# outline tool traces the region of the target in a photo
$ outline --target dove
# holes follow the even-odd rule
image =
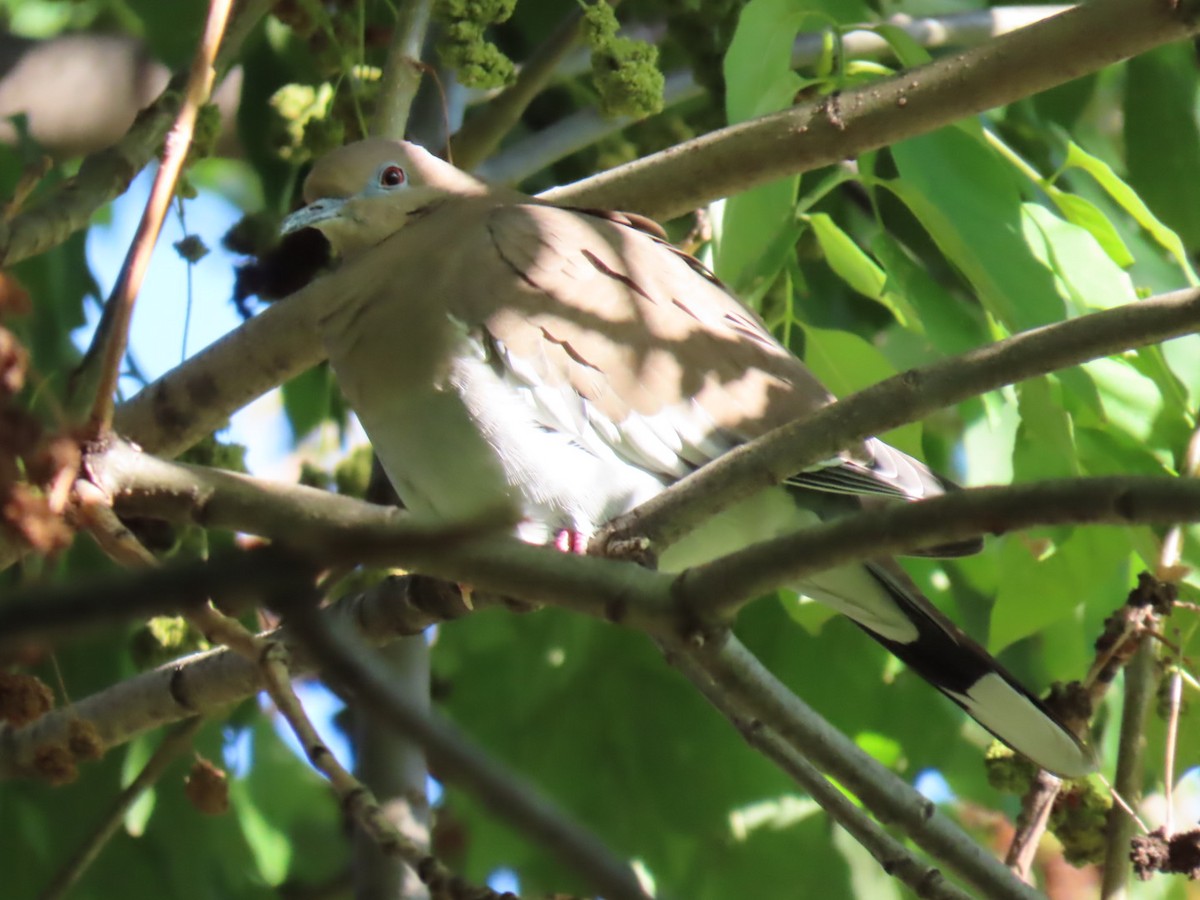
[[[342,261],[336,276],[346,287],[317,324],[336,376],[404,504],[415,513],[448,518],[467,515],[483,501],[480,472],[498,480],[519,511],[519,537],[580,552],[596,529],[735,447],[787,422],[802,420],[835,398],[701,262],[669,243],[659,225],[636,214],[562,207],[485,183],[410,143],[372,138],[333,151],[314,165],[303,187],[307,204],[284,220],[284,233],[316,227]],[[847,617],[1001,740],[1052,773],[1074,778],[1095,768],[1088,747],[1032,693],[926,599],[894,560],[882,558],[826,570],[791,587]],[[917,460],[873,437],[721,512],[662,553],[659,567],[672,572],[885,500],[911,501],[936,496],[954,487]],[[429,397],[450,397],[491,454],[459,453],[449,431],[429,419]],[[982,542],[969,541],[919,552],[947,556],[975,552]]]

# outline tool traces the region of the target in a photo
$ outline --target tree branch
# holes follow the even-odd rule
[[[113,429],[150,452],[169,457],[176,456],[225,423],[231,414],[275,387],[321,362],[326,357],[314,317],[340,287],[332,276],[315,281],[278,304],[273,304],[155,381],[115,410]]]
[[[901,842],[890,835],[834,785],[804,756],[761,721],[744,713],[723,684],[717,681],[689,655],[667,651],[667,659],[684,673],[706,699],[727,718],[747,743],[772,761],[817,802],[831,819],[851,834],[876,860],[885,872],[909,886],[917,896],[934,900],[968,900],[968,895],[944,879],[940,871],[923,862]]]
[[[516,183],[565,157],[624,129],[637,120],[628,117],[606,118],[593,108],[585,108],[511,145],[485,161],[478,172],[485,177],[503,183]],[[916,18],[901,14],[888,17],[885,23],[902,30],[923,47],[969,46],[1026,26],[1070,8],[1066,6],[1011,6]],[[855,59],[892,56],[893,46],[876,31],[852,30],[841,35],[841,56]],[[670,108],[702,95],[704,91],[688,69],[666,74],[663,96],[664,108]],[[827,52],[828,31],[800,33],[793,47],[791,63],[794,68],[811,65]],[[558,75],[579,74],[586,65],[586,56],[581,56],[557,71]],[[646,35],[654,42],[662,36]]]
[[[351,733],[354,759],[354,774],[373,791],[388,819],[408,840],[430,852],[432,816],[427,790],[428,768],[423,748],[407,734],[395,732],[347,694],[347,705],[352,717]],[[377,844],[360,831],[354,835],[352,866],[355,885],[360,896],[414,900],[429,900],[428,891],[411,868],[383,853]],[[430,649],[425,634],[418,634],[401,638],[378,649],[382,663],[388,667],[392,683],[425,715],[430,710]]]
[[[188,656],[130,678],[62,709],[53,711],[22,728],[0,725],[0,780],[38,774],[32,762],[38,747],[67,745],[71,724],[79,719],[93,724],[105,750],[124,743],[146,731],[196,715],[211,715],[264,689],[260,666],[223,648]],[[382,644],[401,636],[418,634],[432,624],[460,617],[470,611],[457,593],[430,579],[415,577],[388,578],[370,591],[344,598],[321,612],[326,619],[345,621],[360,631],[365,640]],[[280,575],[249,582],[247,576],[263,569],[263,560],[253,554],[242,554],[249,565],[239,569],[218,561],[207,564],[208,570],[230,574],[231,580],[259,593],[280,590]],[[264,635],[285,642],[293,676],[313,671],[313,659],[286,627]],[[229,588],[227,584],[204,583],[202,568],[173,567],[137,574],[144,583],[176,572],[202,590]],[[129,595],[112,597],[107,605],[127,618],[130,610]],[[4,607],[3,634],[12,635],[13,618]],[[157,593],[160,608],[170,606],[166,589]],[[486,596],[474,596],[474,607],[488,605]],[[51,597],[45,597],[47,607],[64,615]]]
[[[379,718],[420,743],[448,778],[471,792],[496,816],[512,825],[583,876],[605,897],[647,899],[629,866],[617,858],[593,836],[582,829],[530,785],[519,780],[442,719],[424,714],[392,683],[388,672],[342,627],[328,623],[312,609],[291,604],[286,620],[312,652],[325,676],[336,679]]]
[[[1051,480],[1018,485],[966,489],[924,500],[872,509],[755,545],[680,573],[673,592],[702,620],[728,620],[748,601],[766,592],[845,563],[945,544],[983,534],[1052,525],[1200,522],[1200,479],[1133,476]]]
[[[894,77],[789,108],[785,111],[718,130],[601,174],[544,193],[544,199],[583,206],[624,209],[659,218],[673,218],[711,202],[787,176],[831,164],[1024,98],[1160,45],[1189,37],[1199,28],[1193,0],[1091,0],[1061,14]]]
[[[656,546],[669,545],[714,511],[834,455],[855,442],[927,416],[934,411],[997,388],[1099,358],[1194,332],[1200,325],[1200,290],[1190,288],[1017,334],[1005,340],[892,377],[744,445],[681,480],[631,512],[612,521],[592,538],[592,547],[600,549],[643,537]]]
[[[421,79],[421,56],[432,8],[432,0],[410,0],[397,6],[395,28],[385,64],[380,88],[378,108],[373,124],[373,135],[395,139],[403,138],[409,117],[409,113]]]
[[[994,900],[1033,900],[1041,895],[1017,879],[997,860],[943,815],[929,800],[874,760],[805,704],[774,676],[731,634],[726,640],[701,648],[678,648],[678,652],[704,671],[743,712],[774,732],[860,800],[879,819],[899,827],[918,846],[947,865],[972,886],[977,895]]]
[[[120,511],[270,535],[286,534],[290,545],[304,549],[314,560],[395,565],[435,577],[470,583],[477,589],[532,602],[556,604],[665,637],[687,636],[699,625],[725,623],[750,599],[828,568],[879,555],[928,547],[982,534],[1043,525],[1167,523],[1200,520],[1200,479],[1141,476],[1064,479],[1022,485],[967,489],[922,501],[874,509],[751,546],[673,576],[600,558],[576,557],[507,537],[473,537],[471,527],[429,528],[400,511],[297,487],[141,457],[119,447],[89,461],[90,470]]]
[[[225,31],[232,0],[211,0],[205,26],[183,86],[181,106],[165,138],[163,155],[135,235],[83,362],[72,378],[81,374],[92,381],[91,410],[87,423],[88,434],[93,437],[106,433],[112,424],[114,399],[127,346],[134,306],[190,148],[200,108],[209,100],[216,76],[215,59]]]

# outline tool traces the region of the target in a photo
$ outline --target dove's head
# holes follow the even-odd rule
[[[373,138],[347,145],[330,153],[317,162],[304,183],[304,195],[307,205],[284,219],[281,231],[285,235],[306,227],[317,228],[327,237],[335,252],[344,257],[351,257],[372,247],[402,228],[414,214],[449,195],[483,194],[487,189],[482,182],[442,161],[413,143]]]

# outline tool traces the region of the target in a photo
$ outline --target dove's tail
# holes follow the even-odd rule
[[[846,575],[851,568],[857,569],[853,600],[845,589],[851,585],[844,581],[835,588],[838,596],[831,596],[832,581],[803,588],[817,587],[816,598],[835,606],[903,662],[951,699],[996,737],[1049,772],[1065,777],[1079,777],[1095,769],[1094,759],[1080,739],[986,651],[937,610],[894,563],[879,561],[833,571]]]

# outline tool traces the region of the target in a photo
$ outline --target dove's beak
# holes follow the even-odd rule
[[[290,214],[283,222],[280,229],[281,236],[290,234],[304,228],[311,227],[318,227],[324,223],[339,217],[346,201],[342,198],[321,198]]]

